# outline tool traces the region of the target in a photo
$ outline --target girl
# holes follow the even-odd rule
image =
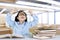
[[[36,25],[38,21],[38,19],[36,15],[33,15],[30,11],[30,13],[34,20],[31,22],[27,22],[27,14],[22,10],[20,10],[15,18],[15,21],[12,21],[11,18],[11,14],[9,13],[7,14],[6,19],[6,20],[10,27],[11,26],[13,30],[13,35],[19,36],[22,35],[25,37],[31,37],[31,32],[30,34],[29,30],[31,27]]]

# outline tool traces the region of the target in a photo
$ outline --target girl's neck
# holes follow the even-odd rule
[[[19,21],[20,24],[23,24],[25,22],[23,21]]]

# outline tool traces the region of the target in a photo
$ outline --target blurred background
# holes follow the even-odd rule
[[[49,24],[60,24],[60,18],[59,20],[60,15],[59,17],[60,9],[60,2],[59,4],[60,0],[0,0],[0,14],[3,13],[1,14],[6,13],[8,12],[4,11],[3,12],[4,8],[10,9],[14,8],[13,9],[17,10],[17,11],[21,9],[26,10],[32,9],[34,12],[35,13],[40,14],[38,15],[39,19],[39,23],[43,23],[46,24],[44,23]],[[41,15],[41,13],[42,13],[42,14]]]
[[[29,10],[33,10],[33,14],[36,14],[37,15],[39,19],[37,20],[39,20],[38,24],[44,24],[53,25],[51,24],[56,25],[58,25],[56,29],[56,32],[59,36],[60,34],[60,17],[59,19],[60,15],[60,0],[0,0],[0,24],[5,24],[6,22],[5,23],[5,18],[6,14],[10,12],[15,12],[16,13],[20,10],[25,10],[26,13],[29,14],[27,11]],[[28,21],[34,20],[33,19],[31,16],[31,20],[28,15]],[[13,18],[14,14],[12,17],[13,21],[14,20],[14,16]],[[11,10],[12,10],[13,11],[11,11]],[[7,25],[8,27],[8,24]]]

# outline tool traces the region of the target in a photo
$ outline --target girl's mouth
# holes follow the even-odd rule
[[[20,17],[23,19],[24,19],[24,17]]]

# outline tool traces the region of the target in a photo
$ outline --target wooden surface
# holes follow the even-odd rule
[[[60,35],[60,24],[56,26],[56,35]]]
[[[16,1],[14,0],[0,0],[0,2],[4,2],[13,3]]]

